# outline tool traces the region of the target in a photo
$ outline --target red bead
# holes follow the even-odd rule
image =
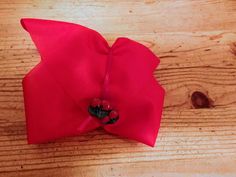
[[[110,118],[114,118],[118,117],[118,112],[114,110],[110,112],[109,115]]]
[[[94,98],[91,103],[91,106],[94,107],[99,107],[101,104],[101,100],[98,98]]]
[[[102,105],[102,109],[105,110],[110,110],[111,108],[111,107],[110,103],[106,100],[102,100],[101,105]]]
[[[104,124],[110,121],[110,120],[109,116],[104,117],[102,120],[103,125]]]

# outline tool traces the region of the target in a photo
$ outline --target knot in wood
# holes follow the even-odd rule
[[[208,97],[208,96],[203,93],[199,91],[194,91],[196,92],[193,92],[191,96],[191,100],[193,107],[197,109],[202,108],[208,108],[212,107],[211,101]]]

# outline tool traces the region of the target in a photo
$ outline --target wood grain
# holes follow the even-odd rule
[[[149,177],[168,176],[236,176],[236,22],[236,0],[183,0],[109,1],[54,1],[50,0],[44,1],[34,0],[12,1],[0,0],[0,7],[0,143],[0,176],[81,176],[85,177],[90,176],[136,176]],[[23,17],[31,17],[69,21],[82,24],[98,31],[112,44],[118,36],[125,36],[138,41],[147,46],[160,57],[161,62],[154,75],[166,90],[165,107],[160,132],[155,148],[151,148],[133,141],[110,135],[100,129],[82,136],[65,138],[52,143],[37,145],[27,145],[21,81],[24,76],[39,60],[39,56],[30,38],[20,26],[19,21]],[[194,93],[199,93],[193,98]]]

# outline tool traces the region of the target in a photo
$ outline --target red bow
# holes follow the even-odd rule
[[[110,48],[105,39],[97,32],[91,29],[75,24],[48,20],[32,19],[22,19],[21,23],[25,30],[29,32],[41,56],[41,61],[23,78],[23,85],[28,138],[28,143],[40,143],[62,137],[77,135],[90,131],[102,126],[107,132],[136,140],[151,146],[154,146],[160,123],[164,97],[164,89],[158,84],[153,76],[153,71],[159,63],[159,59],[147,48],[141,44],[127,38],[118,38]]]

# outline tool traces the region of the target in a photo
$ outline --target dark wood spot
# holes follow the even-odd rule
[[[232,54],[236,56],[236,42],[234,42],[231,44],[230,45],[231,50],[230,50]]]
[[[231,63],[227,63],[226,66],[233,66],[233,64]]]
[[[199,91],[194,91],[196,92],[193,92],[191,96],[191,100],[193,107],[197,109],[202,108],[208,108],[212,107],[210,99],[203,93]]]
[[[179,56],[174,55],[164,55],[166,56],[161,56],[158,58],[175,58]]]

